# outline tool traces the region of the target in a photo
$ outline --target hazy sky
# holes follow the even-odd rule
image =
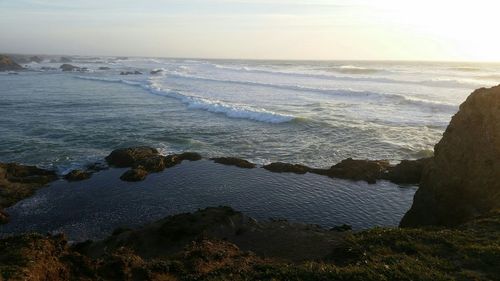
[[[0,52],[57,54],[150,56],[224,58],[326,59],[461,60],[500,61],[500,42],[498,17],[500,1],[478,0],[471,1],[425,0],[414,1],[394,0],[159,0],[0,0]]]

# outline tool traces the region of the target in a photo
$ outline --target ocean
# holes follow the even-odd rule
[[[262,61],[91,57],[73,57],[71,64],[89,69],[84,72],[63,72],[58,69],[61,64],[47,61],[25,65],[31,70],[14,75],[7,73],[0,74],[0,162],[16,162],[54,169],[60,174],[100,161],[115,148],[143,145],[157,148],[164,154],[193,151],[205,157],[232,156],[263,164],[278,161],[303,164],[324,169],[348,157],[363,159],[387,159],[392,162],[429,156],[458,107],[474,89],[500,83],[500,64],[417,62],[364,62]],[[276,218],[330,227],[347,223],[357,230],[380,226],[396,226],[411,204],[417,187],[380,181],[375,185],[314,175],[275,174],[262,169],[249,170],[224,166],[205,160],[197,162],[187,162],[161,173],[152,174],[142,183],[129,183],[118,180],[124,169],[113,169],[95,174],[90,180],[74,183],[59,180],[6,210],[11,216],[11,223],[0,227],[0,237],[30,231],[65,233],[74,241],[105,238],[115,227],[133,227],[182,212],[188,212],[211,206],[228,205],[258,219]],[[136,70],[142,74],[120,75]]]
[[[196,151],[207,157],[220,156],[236,156],[261,164],[277,161],[300,163],[315,167],[327,167],[346,158],[387,159],[394,161],[424,157],[432,154],[433,145],[440,139],[452,115],[457,112],[459,106],[474,89],[500,83],[500,64],[420,62],[301,61],[266,61],[91,57],[72,57],[72,65],[88,68],[88,72],[62,72],[58,69],[61,63],[42,62],[25,65],[32,71],[12,75],[0,74],[0,161],[32,164],[56,169],[61,173],[101,159],[117,147],[140,145],[156,147],[166,154],[184,151]],[[119,75],[127,71],[140,71],[140,75]],[[151,70],[161,70],[154,75]],[[98,70],[106,66],[109,70]]]

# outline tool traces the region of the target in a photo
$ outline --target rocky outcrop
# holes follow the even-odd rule
[[[152,75],[155,75],[160,73],[163,72],[163,69],[157,69],[150,71],[151,76]]]
[[[303,165],[297,164],[292,164],[280,162],[274,162],[267,165],[264,165],[263,168],[269,171],[279,173],[289,173],[304,174],[312,170],[308,167]]]
[[[0,224],[8,222],[9,215],[2,210],[2,208],[6,208],[13,205],[17,202],[34,194],[35,191],[48,183],[57,179],[56,173],[52,171],[40,169],[33,166],[27,166],[11,163],[0,163]]]
[[[138,71],[130,72],[132,71],[123,71],[125,72],[121,72],[120,75],[141,75],[142,73]]]
[[[203,159],[200,154],[192,152],[186,152],[179,154],[175,154],[166,156],[160,155],[156,149],[148,147],[134,147],[130,148],[125,148],[114,150],[110,155],[105,158],[109,165],[122,168],[125,167],[129,167],[134,170],[127,171],[121,178],[122,180],[131,181],[137,181],[145,179],[148,173],[156,172],[160,172],[167,168],[169,168],[179,164],[184,160],[195,161]]]
[[[62,64],[60,67],[61,70],[65,72],[84,72],[88,71],[88,69],[83,67],[80,67],[69,64]]]
[[[5,71],[16,71],[23,70],[23,67],[18,64],[15,62],[9,57],[4,55],[0,55],[0,72]]]
[[[92,174],[91,172],[77,169],[71,171],[63,177],[68,181],[80,181],[85,180],[90,178]]]
[[[333,231],[325,230],[313,225],[292,224],[282,220],[258,222],[228,207],[217,207],[172,216],[136,229],[118,229],[107,239],[95,242],[91,241],[70,245],[64,235],[25,234],[0,239],[0,278],[7,280],[59,281],[66,280],[273,280],[465,280],[487,281],[499,279],[500,268],[496,266],[500,249],[500,211],[494,212],[454,229],[433,228],[417,229],[377,228],[358,232],[344,231],[350,228],[344,225]]]
[[[40,63],[44,60],[43,59],[37,56],[34,56],[30,57],[29,61],[32,62]]]
[[[489,89],[483,88],[474,91],[460,107],[459,111],[452,119],[441,140],[435,147],[434,157],[424,170],[420,186],[415,195],[413,204],[411,208],[401,221],[401,227],[412,227],[426,225],[456,225],[485,213],[500,206],[500,85]]]
[[[394,183],[399,184],[415,184],[420,182],[424,168],[432,161],[432,157],[430,158],[424,158],[416,160],[403,160],[398,164],[394,166],[389,167],[386,174],[382,177],[389,180]]]
[[[238,158],[232,157],[220,157],[216,158],[211,158],[215,163],[232,166],[235,166],[241,168],[245,168],[249,169],[257,167],[256,166],[256,165],[246,160]]]
[[[316,172],[321,173],[326,172],[326,175],[330,177],[340,178],[354,180],[363,180],[369,183],[375,183],[377,179],[381,179],[386,172],[390,165],[388,161],[382,160],[355,160],[351,158],[348,158],[333,166],[329,170]]]

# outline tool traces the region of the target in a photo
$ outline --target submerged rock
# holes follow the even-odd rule
[[[3,71],[14,71],[23,70],[24,68],[20,65],[15,62],[9,57],[4,55],[0,55],[0,72]]]
[[[124,181],[135,182],[144,180],[147,176],[148,175],[148,171],[142,168],[135,168],[127,171],[119,178]]]
[[[78,170],[73,170],[64,176],[64,178],[68,181],[80,181],[85,180],[90,178],[92,174],[90,172],[82,170],[80,170],[76,169]]]
[[[246,160],[238,158],[232,157],[220,157],[216,158],[212,158],[211,160],[212,160],[216,163],[226,165],[235,166],[241,168],[245,168],[249,169],[257,167],[256,166],[256,165]]]
[[[108,67],[99,67],[98,70],[110,70],[110,68]]]
[[[453,117],[442,138],[435,148],[435,156],[424,169],[420,186],[415,195],[412,207],[403,218],[400,225],[404,227],[412,227],[426,225],[456,225],[500,207],[500,85],[492,88],[482,88],[473,92],[461,106],[457,114]]]

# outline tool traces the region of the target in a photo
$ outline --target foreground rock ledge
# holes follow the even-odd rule
[[[416,193],[412,207],[402,220],[401,226],[410,227],[429,225],[456,225],[500,207],[500,85],[492,88],[482,88],[474,91],[460,107],[459,111],[452,119],[441,140],[435,147],[435,155],[424,170],[420,187]]]
[[[410,229],[378,228],[357,233],[328,231],[312,225],[293,224],[280,220],[276,221],[258,222],[228,207],[218,207],[172,216],[137,229],[118,229],[107,239],[95,242],[91,241],[70,245],[64,235],[49,236],[38,234],[29,234],[0,239],[0,279],[5,280],[178,280],[359,280],[367,281],[394,280],[485,280],[498,280],[500,269],[496,264],[500,253],[500,236],[496,235],[500,228],[500,211],[493,212],[454,229],[433,228],[429,229]]]

